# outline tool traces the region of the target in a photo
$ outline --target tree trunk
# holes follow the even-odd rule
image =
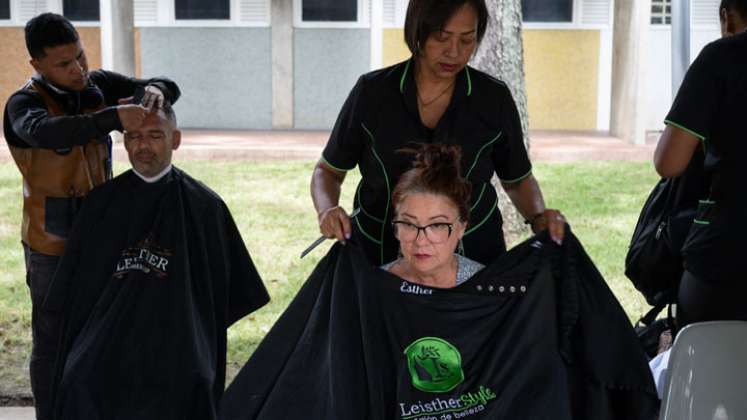
[[[472,66],[505,82],[510,89],[520,115],[525,144],[529,149],[527,102],[524,68],[522,32],[522,17],[521,0],[486,0],[490,16],[487,30],[479,48],[471,62]],[[527,234],[528,230],[521,216],[513,205],[495,176],[493,182],[499,194],[499,207],[504,219],[504,232],[508,245],[514,243],[521,237]]]

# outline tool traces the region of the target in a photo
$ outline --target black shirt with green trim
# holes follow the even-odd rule
[[[392,210],[390,199],[392,191],[402,173],[411,168],[412,156],[396,151],[421,143],[441,143],[461,146],[463,175],[472,183],[470,222],[463,242],[466,257],[487,265],[505,251],[501,216],[497,207],[497,195],[490,182],[495,173],[503,182],[518,182],[531,173],[531,166],[523,140],[520,118],[509,88],[503,82],[468,66],[458,74],[450,104],[434,129],[429,129],[422,124],[417,105],[417,93],[412,60],[362,75],[344,103],[322,156],[322,160],[328,165],[339,170],[350,170],[358,166],[362,175],[355,197],[354,208],[362,207],[354,223],[355,232],[366,238],[364,249],[373,263],[379,265],[396,259],[398,244],[391,230]]]
[[[744,125],[747,114],[747,33],[742,33],[714,41],[705,47],[689,68],[670,111],[666,118],[665,123],[694,135],[703,141],[706,154],[704,165],[705,173],[712,181],[710,196],[703,199],[683,250],[686,268],[698,277],[705,280],[725,279],[746,271],[737,267],[740,258],[737,253],[739,239],[747,236],[747,225],[744,221],[744,216],[747,212],[745,201],[747,186],[744,181],[743,169],[747,155],[747,132]]]

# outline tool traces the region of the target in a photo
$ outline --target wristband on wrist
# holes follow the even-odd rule
[[[524,223],[528,225],[532,226],[539,220],[544,217],[544,212],[542,212],[534,215],[528,219],[525,219]]]

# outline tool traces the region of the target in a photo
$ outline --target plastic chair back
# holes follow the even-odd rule
[[[737,321],[720,321],[691,324],[680,331],[675,340],[669,362],[669,379],[662,405],[662,420],[740,420],[747,419],[747,322]]]

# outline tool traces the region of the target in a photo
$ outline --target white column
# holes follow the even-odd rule
[[[294,82],[293,37],[293,0],[271,0],[271,45],[272,75],[272,127],[276,129],[288,129],[294,127],[294,91],[293,86]]]
[[[609,131],[610,127],[611,90],[612,80],[613,33],[611,28],[603,28],[600,32],[599,69],[598,77],[597,112],[597,130],[602,131]]]
[[[133,0],[100,0],[100,22],[101,42],[102,68],[120,73],[129,76],[135,76],[134,20],[134,13]]]
[[[370,0],[371,2],[370,31],[370,40],[371,44],[370,53],[370,66],[372,70],[378,69],[382,67],[383,57],[382,58],[383,50],[383,0]]]
[[[691,15],[690,0],[677,0],[672,2],[671,8],[672,14],[671,28],[672,49],[672,92],[674,97],[679,89],[681,83],[690,64],[690,39]]]

